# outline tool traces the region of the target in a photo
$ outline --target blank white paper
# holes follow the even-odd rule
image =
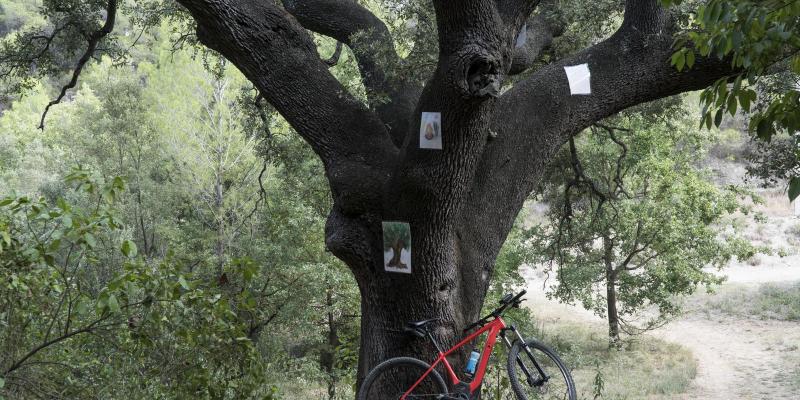
[[[527,24],[525,24],[522,28],[518,35],[516,39],[515,48],[519,48],[524,46],[527,40]]]
[[[565,66],[564,68],[569,82],[570,90],[572,95],[587,95],[591,94],[591,74],[588,65],[587,63],[574,66]]]

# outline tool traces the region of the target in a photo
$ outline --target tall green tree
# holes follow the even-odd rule
[[[717,188],[708,173],[698,169],[696,161],[704,157],[706,148],[713,141],[713,134],[688,128],[685,121],[669,124],[648,124],[636,115],[619,119],[620,127],[598,124],[580,139],[571,139],[559,158],[550,168],[540,198],[550,206],[546,223],[529,230],[525,234],[529,259],[557,276],[557,283],[551,294],[562,301],[570,303],[580,302],[585,308],[608,319],[610,345],[619,346],[622,332],[633,335],[660,325],[680,310],[675,296],[691,294],[701,285],[708,287],[722,280],[704,268],[711,266],[721,268],[731,257],[748,258],[754,247],[737,235],[728,217],[734,212],[747,210],[741,203],[744,192],[734,187]]]

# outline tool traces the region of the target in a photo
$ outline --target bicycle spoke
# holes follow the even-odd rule
[[[428,369],[423,363],[400,359],[382,366],[380,371],[365,382],[358,399],[375,400],[398,400],[412,388],[406,399],[411,400],[417,399],[424,400],[442,399],[447,390],[446,386],[438,375],[429,374],[422,378]]]
[[[514,376],[518,398],[525,400],[570,400],[574,392],[571,381],[567,376],[570,372],[564,371],[555,359],[538,345],[518,346],[515,360],[508,366],[514,369],[508,372]]]

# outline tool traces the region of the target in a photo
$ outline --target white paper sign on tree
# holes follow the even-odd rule
[[[442,150],[442,138],[441,113],[437,112],[422,112],[419,136],[420,134],[420,148],[425,149],[431,149]]]
[[[516,39],[515,46],[515,48],[519,48],[524,46],[527,40],[527,24],[523,25],[523,26]]]
[[[584,63],[576,66],[565,66],[564,68],[569,82],[570,90],[572,95],[587,95],[591,94],[591,74],[588,65]]]
[[[410,274],[412,272],[411,265],[411,232],[409,223],[394,221],[382,221],[383,239],[384,265],[385,271],[389,272]]]

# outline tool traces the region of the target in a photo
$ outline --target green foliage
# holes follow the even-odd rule
[[[603,372],[600,366],[599,361],[595,366],[595,377],[593,383],[593,399],[597,400],[597,399],[601,398],[605,387],[605,382]]]
[[[272,110],[253,106],[255,96],[242,76],[216,58],[193,49],[174,51],[168,39],[176,27],[166,26],[142,37],[153,49],[130,55],[139,57],[134,65],[116,65],[109,57],[88,66],[73,97],[52,110],[44,133],[36,129],[43,107],[49,100],[47,84],[37,84],[0,117],[0,196],[26,197],[52,205],[60,198],[74,210],[89,210],[112,197],[115,228],[104,226],[82,239],[92,247],[80,269],[83,288],[92,287],[86,308],[87,318],[104,311],[117,325],[89,335],[77,335],[38,355],[34,362],[58,363],[20,368],[22,379],[42,382],[43,390],[56,390],[56,383],[70,381],[61,396],[109,398],[304,398],[326,384],[342,397],[353,387],[358,349],[358,291],[347,269],[325,252],[323,232],[330,201],[321,164],[311,151]],[[31,398],[30,388],[1,373],[12,398]],[[87,166],[66,183],[62,173],[75,163]],[[32,247],[30,236],[19,241]],[[319,361],[332,354],[330,364]],[[30,310],[44,306],[33,302]],[[32,343],[42,338],[30,335]]]
[[[792,138],[787,135],[780,135],[773,138],[770,143],[759,141],[755,142],[751,149],[747,152],[746,157],[749,162],[747,169],[748,177],[756,179],[763,187],[776,186],[800,176],[800,166],[797,162],[798,157],[797,152],[800,147],[800,135],[796,135]]]
[[[24,196],[11,196],[0,199],[0,281],[5,282],[0,288],[0,344],[3,349],[0,365],[5,386],[1,392],[13,398],[28,398],[36,395],[82,397],[92,393],[103,398],[149,398],[156,392],[175,398],[189,392],[201,398],[263,398],[263,376],[258,356],[240,314],[251,311],[256,302],[250,290],[231,292],[167,257],[156,264],[135,257],[134,243],[119,236],[125,228],[117,215],[116,202],[124,193],[123,179],[115,178],[105,181],[84,169],[76,169],[64,179],[90,201],[84,206],[59,198],[52,204],[43,198],[34,199]],[[255,270],[238,261],[230,266],[231,280],[247,284],[253,280]],[[152,378],[141,382],[132,382],[124,377],[131,370]],[[117,382],[124,390],[109,391],[111,381]],[[202,363],[188,362],[201,359]]]
[[[546,224],[525,231],[526,247],[532,261],[556,272],[558,283],[551,295],[569,303],[579,302],[586,308],[602,316],[607,314],[606,288],[597,284],[613,285],[619,302],[618,312],[626,332],[633,333],[656,326],[679,311],[673,296],[692,293],[698,285],[711,285],[720,281],[702,268],[710,265],[720,267],[733,256],[745,260],[755,249],[733,233],[719,234],[726,224],[726,216],[737,211],[749,211],[739,203],[739,197],[748,194],[735,186],[719,190],[694,164],[712,139],[710,135],[677,125],[645,124],[637,116],[620,119],[621,127],[596,128],[576,142],[574,152],[567,149],[553,166],[541,196],[550,206]],[[632,322],[650,307],[657,310],[656,316],[636,325]]]
[[[701,125],[719,127],[726,112],[733,116],[739,109],[751,115],[749,129],[757,139],[769,142],[778,132],[787,132],[791,137],[800,133],[800,93],[796,84],[800,69],[800,24],[800,2],[774,0],[760,1],[738,0],[711,0],[699,6],[685,34],[676,41],[677,50],[671,60],[676,69],[692,68],[696,54],[703,57],[713,56],[728,61],[737,73],[720,79],[702,93],[701,100],[704,106]],[[798,170],[800,163],[800,148],[793,148],[788,153],[795,159],[792,167],[786,170],[792,175],[789,182],[789,195],[793,201],[800,193],[800,176]],[[757,84],[768,82],[769,90],[758,90]],[[661,0],[667,5],[681,2],[672,0]]]

